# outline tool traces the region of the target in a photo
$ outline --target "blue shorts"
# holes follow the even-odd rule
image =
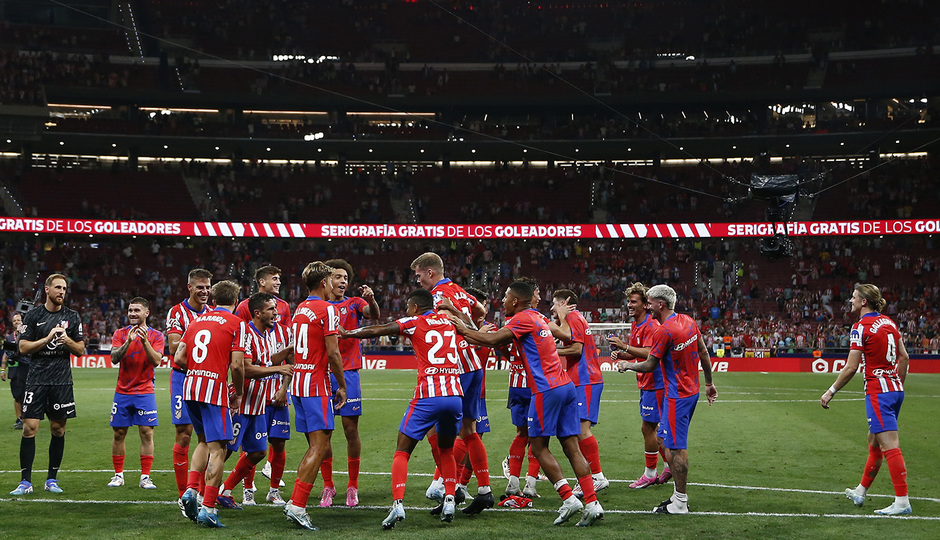
[[[349,370],[343,372],[346,385],[346,402],[341,409],[336,410],[334,414],[341,416],[361,416],[362,412],[361,404],[362,398],[362,393],[360,379],[360,375],[358,370]],[[334,398],[337,385],[337,381],[334,375],[330,371],[330,382]]]
[[[268,438],[274,438],[288,440],[290,439],[290,414],[288,406],[275,406],[268,403],[265,410],[265,415],[267,420],[268,430]]]
[[[642,421],[654,424],[660,423],[661,417],[662,406],[664,395],[664,389],[659,389],[655,390],[640,390],[640,413]]]
[[[233,436],[232,421],[227,407],[210,404],[190,400],[184,402],[196,433],[202,441],[207,442],[223,441],[227,443]]]
[[[295,409],[295,427],[297,432],[302,433],[310,433],[314,431],[332,431],[334,428],[334,413],[332,400],[331,396],[325,396],[303,397],[291,396]]]
[[[157,407],[155,394],[144,394],[132,395],[115,393],[111,412],[110,427],[128,427],[132,425],[143,426],[158,426]]]
[[[603,388],[603,383],[596,383],[582,386],[577,386],[578,406],[580,419],[590,421],[592,425],[598,424],[600,399]]]
[[[897,421],[904,398],[904,391],[895,391],[880,394],[866,395],[866,409],[869,428],[870,433],[875,434],[887,431],[898,431]]]
[[[421,441],[433,426],[439,435],[457,435],[462,417],[463,402],[461,396],[446,396],[412,400],[403,416],[399,429],[401,433],[415,440]]]
[[[228,444],[228,450],[234,452],[240,448],[246,452],[263,452],[267,450],[268,437],[267,420],[266,414],[262,415],[254,415],[234,414],[232,418],[233,437]]]
[[[512,424],[517,427],[522,427],[527,426],[528,411],[532,395],[530,388],[509,388],[509,395],[507,407],[510,411],[511,415]]]
[[[581,429],[578,411],[577,392],[574,384],[569,382],[565,385],[542,392],[533,393],[527,417],[529,437],[555,436],[560,437],[580,435]]]
[[[464,395],[462,399],[463,401],[462,415],[464,419],[472,419],[476,421],[483,416],[485,416],[485,404],[482,400],[484,375],[483,369],[470,372],[464,373],[459,376]],[[484,406],[481,411],[481,402]]]
[[[174,369],[171,372],[171,385],[170,389],[171,397],[171,422],[175,425],[188,425],[193,423],[188,410],[184,405],[183,392],[183,384],[185,377],[185,373]]]
[[[487,433],[491,431],[487,412],[485,399],[481,397],[480,402],[480,406],[481,410],[480,415],[476,419],[476,433],[481,434]]]
[[[665,398],[662,407],[664,418],[661,419],[657,436],[663,440],[663,447],[670,449],[686,449],[689,426],[700,395],[677,399]]]

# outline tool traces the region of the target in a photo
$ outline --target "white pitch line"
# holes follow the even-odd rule
[[[793,513],[739,512],[690,512],[690,515],[700,516],[733,517],[833,518],[840,519],[896,519],[930,521],[940,521],[940,517],[928,516],[884,516],[873,514],[837,514]],[[14,502],[68,504],[112,504],[157,505],[177,507],[178,503],[174,501],[147,501],[113,500],[38,499],[26,497],[24,498],[0,498],[0,502]],[[522,512],[556,514],[557,510],[551,509],[527,508],[523,509],[501,508],[491,508],[488,512]],[[386,510],[388,506],[361,505],[354,508],[348,508],[344,506],[333,506],[332,510]],[[652,511],[640,510],[613,510],[605,509],[605,514],[614,514],[625,515],[650,514]],[[428,506],[405,506],[405,510],[421,512],[430,510]],[[270,508],[280,510],[280,507],[270,506]],[[265,509],[267,506],[258,506]]]

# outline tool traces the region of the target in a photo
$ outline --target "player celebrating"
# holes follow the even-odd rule
[[[23,495],[33,492],[31,481],[32,466],[35,456],[35,438],[40,422],[44,415],[48,415],[52,435],[49,448],[49,470],[44,490],[54,493],[63,493],[57,482],[57,474],[63,457],[66,420],[76,417],[70,358],[70,354],[79,355],[84,354],[84,340],[79,313],[63,305],[68,286],[65,275],[52,273],[45,281],[44,288],[46,299],[44,303],[31,309],[23,318],[24,329],[19,340],[19,353],[31,356],[23,406],[23,430],[20,448],[21,482],[10,494]]]
[[[456,328],[472,343],[498,347],[513,343],[523,357],[532,394],[528,417],[528,433],[533,451],[546,474],[563,500],[555,525],[561,525],[581,509],[585,510],[577,526],[588,526],[603,517],[603,509],[597,499],[589,465],[581,453],[578,442],[580,427],[575,387],[563,370],[549,327],[541,315],[530,307],[533,294],[531,285],[518,281],[510,284],[504,299],[504,311],[509,320],[503,328],[490,333],[473,330],[461,324]],[[558,439],[582,487],[586,507],[575,497],[548,445],[551,435]]]
[[[335,412],[341,417],[344,434],[347,442],[348,482],[346,496],[346,506],[353,507],[358,505],[358,481],[360,465],[361,447],[358,424],[362,411],[361,403],[362,395],[359,371],[362,366],[361,342],[353,339],[339,338],[339,347],[343,362],[343,372],[346,384],[346,404]],[[363,317],[375,320],[380,317],[380,309],[375,299],[373,290],[366,285],[360,286],[361,297],[346,297],[345,294],[352,271],[351,265],[343,259],[333,259],[325,263],[333,268],[332,281],[333,293],[328,300],[338,312],[340,326],[347,330],[352,330],[360,327]],[[324,481],[324,488],[321,494],[320,507],[329,507],[336,492],[332,476],[333,457],[331,452],[323,461],[320,468]],[[335,390],[338,386],[334,376],[330,373],[331,387]]]
[[[140,453],[141,471],[139,486],[145,489],[156,489],[150,477],[154,451],[153,435],[154,427],[158,425],[156,400],[154,388],[154,368],[159,366],[162,360],[165,343],[163,334],[147,325],[147,320],[150,313],[148,300],[135,296],[128,304],[127,315],[129,326],[116,330],[112,338],[111,362],[119,367],[117,383],[111,414],[110,424],[114,432],[112,444],[112,458],[115,474],[107,486],[115,487],[124,486],[125,438],[130,425],[137,425],[141,441]]]
[[[474,469],[478,485],[478,494],[464,512],[470,514],[475,514],[493,506],[494,501],[491,491],[486,448],[476,430],[475,421],[481,416],[479,400],[483,390],[483,366],[470,345],[458,339],[462,370],[461,379],[466,407],[464,413],[460,434]],[[487,310],[485,306],[461,287],[444,276],[443,260],[434,252],[426,252],[415,259],[410,266],[419,285],[432,293],[435,308],[448,310],[460,316],[465,323],[475,326],[473,322],[486,316]],[[438,477],[427,490],[428,497],[439,500],[442,483]],[[433,452],[436,452],[437,440],[436,431],[427,436]]]
[[[670,465],[674,480],[674,495],[654,508],[652,512],[667,514],[685,514],[689,512],[686,487],[688,471],[687,436],[689,427],[699,396],[698,366],[700,365],[706,382],[706,396],[710,406],[717,397],[717,390],[713,383],[710,359],[706,345],[694,320],[685,315],[675,313],[676,293],[671,287],[662,284],[651,287],[647,292],[653,315],[662,325],[654,334],[652,344],[646,360],[638,363],[628,362],[623,364],[621,368],[641,372],[651,372],[662,363],[665,385],[663,408],[668,422],[661,422],[658,433],[665,447],[669,449]]]
[[[174,359],[178,367],[187,371],[183,383],[183,398],[199,442],[192,456],[186,489],[181,498],[187,517],[208,527],[224,527],[218,520],[216,507],[226,454],[226,445],[233,435],[232,424],[229,409],[237,410],[241,404],[244,388],[244,356],[251,353],[246,323],[232,313],[238,300],[239,285],[231,281],[222,281],[212,286],[211,293],[218,307],[191,322],[179,343]],[[205,497],[197,513],[197,489],[201,477],[205,477]],[[230,370],[232,377],[232,396],[226,381]]]
[[[224,508],[238,508],[231,495],[231,490],[240,482],[254,472],[255,465],[265,457],[269,430],[266,411],[272,377],[290,377],[292,369],[290,365],[283,363],[283,358],[291,351],[283,350],[278,358],[273,358],[269,338],[279,316],[274,295],[260,291],[249,298],[249,308],[254,317],[248,325],[248,336],[251,342],[244,357],[244,397],[239,408],[235,410],[232,418],[234,437],[228,444],[228,453],[242,449],[243,453],[224,483],[218,499]]]
[[[392,480],[393,504],[388,515],[382,522],[383,529],[395,528],[396,523],[405,519],[405,511],[403,505],[410,456],[419,441],[435,426],[438,435],[439,459],[445,492],[441,517],[442,522],[451,522],[455,514],[456,463],[453,454],[453,446],[462,414],[463,404],[463,391],[459,379],[457,337],[454,326],[447,317],[434,311],[433,296],[427,290],[417,289],[408,295],[406,311],[409,316],[384,325],[361,328],[345,333],[346,337],[361,339],[390,335],[404,335],[410,338],[418,364],[418,378],[413,397],[400,425],[397,446],[392,465]]]
[[[198,316],[207,312],[210,292],[212,274],[205,269],[197,268],[189,271],[187,286],[189,298],[171,308],[167,314],[166,325],[166,341],[170,355],[175,355],[181,338],[192,321]],[[184,370],[174,365],[171,375],[171,422],[175,425],[176,439],[173,448],[173,466],[180,498],[179,502],[181,511],[183,510],[181,497],[186,488],[189,468],[189,447],[193,426],[184,403],[183,392]]]
[[[645,471],[637,480],[630,484],[630,488],[639,489],[659,483],[665,483],[672,477],[665,452],[656,435],[661,416],[664,387],[662,370],[655,370],[649,373],[636,373],[640,396],[641,431],[644,437]],[[652,342],[652,337],[660,324],[648,311],[647,287],[641,283],[636,282],[624,292],[628,298],[628,312],[633,320],[630,331],[629,346],[616,337],[609,337],[613,359],[617,361],[619,372],[627,371],[624,365],[627,360],[646,359]],[[666,464],[662,474],[657,477],[657,461],[661,453]]]
[[[333,295],[331,276],[334,269],[318,260],[307,265],[301,276],[309,291],[309,297],[297,307],[292,323],[293,334],[295,338],[294,357],[294,370],[290,391],[295,410],[296,430],[306,436],[308,448],[299,465],[291,500],[285,505],[284,513],[289,520],[307,529],[317,530],[311,522],[305,507],[322,461],[330,451],[330,440],[334,427],[334,408],[341,409],[346,401],[345,379],[342,375],[342,358],[339,350],[337,329],[339,320],[334,306],[324,299]],[[330,379],[327,373],[327,367],[336,375],[337,387],[335,394],[331,391]]]
[[[280,496],[279,487],[285,485],[281,479],[286,459],[286,442],[290,437],[290,415],[288,407],[289,398],[286,394],[275,400],[281,388],[281,375],[270,377],[268,403],[265,408],[269,430],[267,439],[270,449],[262,473],[265,477],[272,479],[266,499],[276,505],[283,506],[284,502]],[[269,337],[274,339],[270,345],[274,350],[269,353],[275,355],[289,346],[289,329],[291,317],[289,304],[278,296],[281,285],[281,270],[272,264],[257,268],[254,278],[258,286],[258,291],[274,295],[278,315]],[[254,505],[254,480],[255,472],[253,468],[246,476],[243,504]],[[238,304],[235,314],[247,322],[251,322],[253,316],[248,305],[249,300],[245,299]]]
[[[14,424],[14,429],[23,429],[22,405],[29,368],[29,361],[27,356],[20,353],[17,344],[20,335],[23,329],[22,314],[17,312],[12,315],[11,320],[13,329],[12,336],[12,341],[4,341],[4,349],[0,363],[0,381],[9,379],[11,389],[16,420]],[[6,372],[9,367],[9,373]]]
[[[887,462],[895,493],[895,501],[889,506],[874,512],[883,515],[904,515],[913,513],[908,494],[906,465],[900,448],[897,421],[904,396],[903,384],[907,375],[909,356],[895,322],[879,312],[887,305],[877,286],[870,284],[857,285],[851,299],[852,313],[859,314],[859,320],[852,328],[850,339],[850,350],[846,365],[840,372],[832,386],[821,396],[821,406],[828,409],[832,397],[852,379],[861,362],[864,370],[866,408],[869,426],[868,446],[869,454],[860,484],[854,489],[846,489],[846,495],[857,507],[864,504],[867,492],[881,467],[882,457]]]
[[[567,322],[572,337],[567,345],[557,351],[559,356],[565,358],[567,375],[577,388],[581,426],[579,437],[579,446],[591,469],[595,492],[608,488],[609,482],[604,475],[600,464],[598,444],[591,430],[592,426],[598,424],[600,400],[603,389],[603,379],[601,373],[596,343],[586,320],[577,309],[573,309],[564,316],[565,320],[558,322]],[[567,289],[558,289],[553,294],[553,311],[558,312],[562,306],[575,306],[579,297],[572,291]],[[576,485],[575,494],[581,496],[581,492]]]

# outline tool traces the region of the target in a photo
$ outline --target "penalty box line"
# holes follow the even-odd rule
[[[893,519],[931,521],[940,521],[940,517],[930,516],[885,516],[873,514],[839,514],[748,512],[690,512],[689,515],[711,517],[757,517],[780,518],[815,518],[838,519]],[[146,501],[100,500],[48,499],[50,498],[36,499],[28,498],[0,498],[0,502],[54,503],[55,504],[96,504],[100,505],[111,504],[156,505],[178,507],[178,503],[174,501]],[[547,509],[525,508],[521,509],[507,508],[491,508],[487,512],[521,512],[556,514],[557,510]],[[344,506],[330,507],[334,510],[387,510],[388,506],[361,505],[354,508],[348,508]],[[652,511],[630,510],[613,510],[605,509],[605,514],[632,515],[652,514]],[[407,511],[427,511],[430,507],[404,506]],[[258,506],[258,508],[268,508],[280,510],[280,506]]]
[[[688,482],[689,486],[709,487],[723,489],[781,492],[827,495],[844,495],[844,491],[811,490],[805,489],[758,486],[750,486],[709,483]],[[99,469],[97,470],[59,470],[60,473],[113,473],[113,469]],[[920,497],[910,496],[910,500],[940,503],[940,498]],[[360,471],[359,475],[380,476],[391,476],[391,472],[382,472]],[[432,473],[409,472],[408,477],[433,477]],[[893,498],[895,495],[869,493],[867,497],[878,498]],[[0,470],[0,474],[20,474],[20,470]],[[612,483],[630,483],[634,480],[607,479]],[[333,475],[348,475],[348,471],[334,470]],[[173,473],[173,470],[153,470],[152,473]],[[133,473],[137,471],[126,469],[125,473]],[[567,479],[572,482],[577,479]],[[814,516],[819,514],[809,514]]]

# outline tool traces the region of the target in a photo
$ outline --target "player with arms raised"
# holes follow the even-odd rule
[[[644,438],[645,470],[629,487],[639,489],[652,485],[665,483],[672,477],[665,449],[657,438],[657,432],[660,421],[664,390],[662,371],[658,369],[648,373],[636,373],[640,396],[641,432]],[[624,344],[618,337],[609,337],[613,359],[617,361],[618,369],[621,373],[626,371],[625,365],[627,361],[646,360],[652,343],[652,337],[660,324],[648,311],[647,287],[641,283],[636,282],[624,292],[628,299],[628,311],[632,319],[629,344]],[[666,465],[661,476],[657,476],[657,463],[660,453]]]
[[[458,323],[457,328],[471,343],[500,348],[511,343],[520,353],[524,361],[532,395],[528,416],[528,433],[533,451],[546,474],[563,500],[555,525],[561,525],[583,508],[584,512],[577,526],[588,526],[603,517],[603,509],[597,499],[589,466],[580,451],[578,437],[581,431],[575,386],[565,373],[556,349],[552,333],[545,319],[531,307],[533,292],[531,285],[518,281],[510,285],[504,298],[505,315],[509,318],[505,326],[494,332],[479,332]],[[548,445],[551,435],[558,439],[576,475],[584,494],[585,506],[574,495]]]
[[[463,391],[459,379],[457,336],[454,326],[447,317],[434,311],[433,298],[428,290],[418,289],[409,294],[407,301],[407,317],[384,325],[367,327],[343,333],[347,337],[361,339],[390,335],[404,335],[410,338],[418,364],[418,378],[413,397],[401,421],[396,451],[393,459],[392,472],[393,504],[388,515],[382,522],[383,529],[390,529],[405,518],[403,503],[408,473],[408,462],[418,442],[434,427],[438,434],[441,473],[444,483],[444,496],[441,518],[442,522],[452,522],[455,512],[456,464],[453,453],[453,446],[461,419],[463,406]]]
[[[358,425],[362,410],[362,394],[359,371],[362,366],[362,354],[360,341],[353,339],[339,338],[339,346],[343,364],[343,370],[346,386],[346,403],[342,408],[335,411],[342,419],[343,432],[347,442],[348,483],[346,494],[346,505],[350,507],[358,506],[358,482],[360,466],[361,444]],[[361,297],[346,297],[345,293],[352,273],[352,266],[344,259],[333,259],[325,263],[334,269],[331,279],[334,292],[328,300],[335,308],[338,314],[340,326],[348,331],[361,327],[362,318],[378,319],[381,313],[372,289],[366,285],[360,287]],[[321,494],[320,507],[329,507],[336,492],[332,474],[333,457],[331,452],[323,461],[320,468],[324,481],[324,488]],[[338,387],[335,377],[331,374],[331,386],[334,390]]]
[[[338,318],[335,307],[326,300],[333,294],[331,275],[333,268],[317,260],[307,265],[301,276],[308,289],[310,296],[296,308],[292,323],[292,330],[295,337],[294,356],[294,369],[290,391],[295,410],[296,430],[306,436],[308,448],[299,465],[291,499],[284,507],[284,512],[289,521],[309,530],[317,530],[311,522],[305,508],[322,461],[331,452],[330,441],[334,426],[334,409],[342,408],[346,400],[345,381],[338,341]],[[332,391],[327,369],[336,375],[337,389]]]
[[[180,340],[191,322],[198,316],[207,312],[210,293],[212,275],[208,270],[197,268],[191,270],[188,275],[187,288],[189,292],[189,298],[174,306],[168,312],[166,322],[166,341],[170,355],[175,356]],[[180,508],[185,516],[181,497],[186,488],[189,468],[189,446],[193,430],[193,426],[184,403],[183,392],[184,370],[174,365],[171,374],[170,396],[171,400],[171,421],[175,428],[175,443],[173,447],[173,467],[180,499]]]
[[[832,397],[852,379],[861,362],[864,371],[866,408],[869,426],[868,446],[869,452],[861,482],[855,489],[845,489],[846,496],[857,506],[862,506],[869,489],[881,466],[882,458],[887,462],[895,493],[895,499],[892,505],[874,512],[883,515],[905,515],[913,513],[908,494],[906,465],[899,446],[898,417],[904,397],[903,384],[907,375],[909,356],[896,325],[890,318],[879,313],[887,304],[877,286],[870,284],[857,285],[851,299],[852,312],[859,314],[859,320],[852,328],[850,339],[850,350],[846,365],[840,372],[832,386],[821,397],[821,407],[828,409]]]
[[[717,397],[717,390],[713,383],[710,359],[706,345],[694,320],[686,315],[675,313],[676,293],[670,286],[660,284],[648,289],[647,294],[653,315],[661,324],[654,334],[651,348],[645,361],[637,363],[627,362],[621,368],[641,372],[649,372],[660,368],[664,375],[665,385],[663,409],[666,419],[660,423],[658,435],[669,452],[671,460],[669,464],[674,478],[674,495],[653,509],[654,513],[671,514],[685,514],[689,513],[687,489],[688,464],[687,441],[689,426],[699,398],[700,381],[697,368],[701,367],[706,384],[706,397],[710,406]]]
[[[127,315],[129,326],[116,330],[112,338],[111,362],[119,367],[117,383],[111,414],[110,424],[114,432],[112,444],[112,458],[115,474],[107,486],[115,487],[124,486],[125,438],[130,425],[137,425],[141,441],[140,451],[141,473],[139,487],[146,489],[156,489],[150,477],[154,454],[153,431],[158,424],[156,399],[154,388],[154,368],[160,366],[166,342],[162,333],[148,326],[149,302],[140,296],[129,301]]]
[[[186,490],[181,498],[187,517],[208,527],[223,527],[218,519],[216,507],[226,454],[226,445],[233,435],[230,410],[237,410],[241,404],[244,388],[244,356],[251,353],[246,323],[232,313],[238,300],[239,285],[231,281],[222,281],[211,287],[211,293],[218,307],[192,321],[183,336],[174,358],[176,365],[186,371],[183,387],[183,397],[199,441],[192,457]],[[205,477],[205,496],[201,508],[197,508],[197,491],[200,480]],[[229,391],[227,379],[231,370],[233,396]]]

